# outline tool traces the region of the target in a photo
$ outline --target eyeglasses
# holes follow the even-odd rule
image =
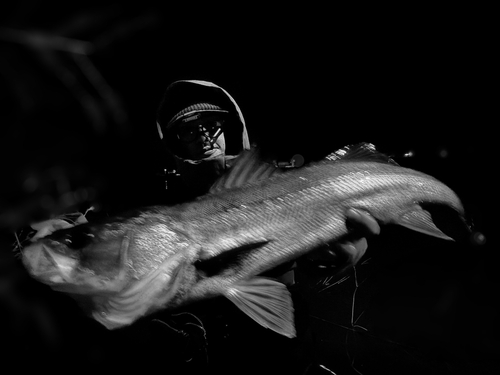
[[[177,131],[177,136],[180,141],[184,143],[190,143],[196,140],[200,135],[204,135],[209,138],[211,143],[215,143],[215,142],[222,132],[222,121],[205,121],[200,123],[185,125],[181,126]]]

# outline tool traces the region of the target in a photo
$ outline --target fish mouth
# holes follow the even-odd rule
[[[35,243],[22,250],[23,256],[23,262],[30,275],[35,279],[49,286],[54,290],[74,294],[92,294],[97,295],[103,293],[114,293],[122,290],[127,281],[127,277],[129,268],[128,257],[128,248],[130,244],[130,237],[127,235],[120,240],[119,244],[120,248],[119,252],[118,267],[116,273],[111,275],[103,275],[89,268],[85,267],[80,264],[80,256],[76,253],[72,256],[57,250],[58,243],[44,241]]]
[[[77,259],[59,253],[44,243],[36,243],[23,249],[23,262],[31,272],[32,276],[49,285],[56,285],[70,282],[72,273],[77,265],[78,261]]]

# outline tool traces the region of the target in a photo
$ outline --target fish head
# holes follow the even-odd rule
[[[145,219],[139,216],[126,221],[118,220],[112,223],[82,224],[72,228],[59,230],[38,240],[21,250],[22,260],[29,274],[38,281],[49,286],[56,291],[68,294],[76,300],[86,313],[109,329],[120,328],[131,324],[141,317],[174,303],[189,291],[189,287],[196,277],[194,266],[189,266],[189,256],[196,255],[196,249],[189,246],[178,231],[172,229],[161,219],[150,213],[156,220]]]
[[[93,233],[92,227],[85,225],[81,225],[73,228],[57,231],[52,234],[33,243],[22,250],[22,260],[25,267],[33,278],[45,284],[49,285],[52,289],[72,294],[92,294],[107,293],[119,290],[126,284],[128,272],[128,254],[130,239],[128,233],[121,233],[105,238]]]

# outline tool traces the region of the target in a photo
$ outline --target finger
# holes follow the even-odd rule
[[[339,259],[339,255],[337,253],[338,251],[337,246],[332,247],[328,246],[325,246],[318,249],[307,254],[306,258],[312,261],[318,262],[322,262],[330,264],[338,263]]]
[[[364,255],[368,246],[366,238],[362,238],[358,240],[353,242],[339,243],[338,247],[345,257],[346,261],[346,265],[355,265]]]
[[[367,236],[374,235],[378,235],[380,232],[380,227],[376,220],[368,213],[366,211],[362,211],[357,209],[349,208],[346,213],[347,221],[351,224],[357,229],[363,232]]]

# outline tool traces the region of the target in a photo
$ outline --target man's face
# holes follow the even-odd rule
[[[225,152],[225,140],[222,127],[223,122],[220,118],[214,117],[209,118],[200,119],[185,123],[179,125],[176,135],[182,151],[182,157],[191,160],[200,160],[222,156]]]

